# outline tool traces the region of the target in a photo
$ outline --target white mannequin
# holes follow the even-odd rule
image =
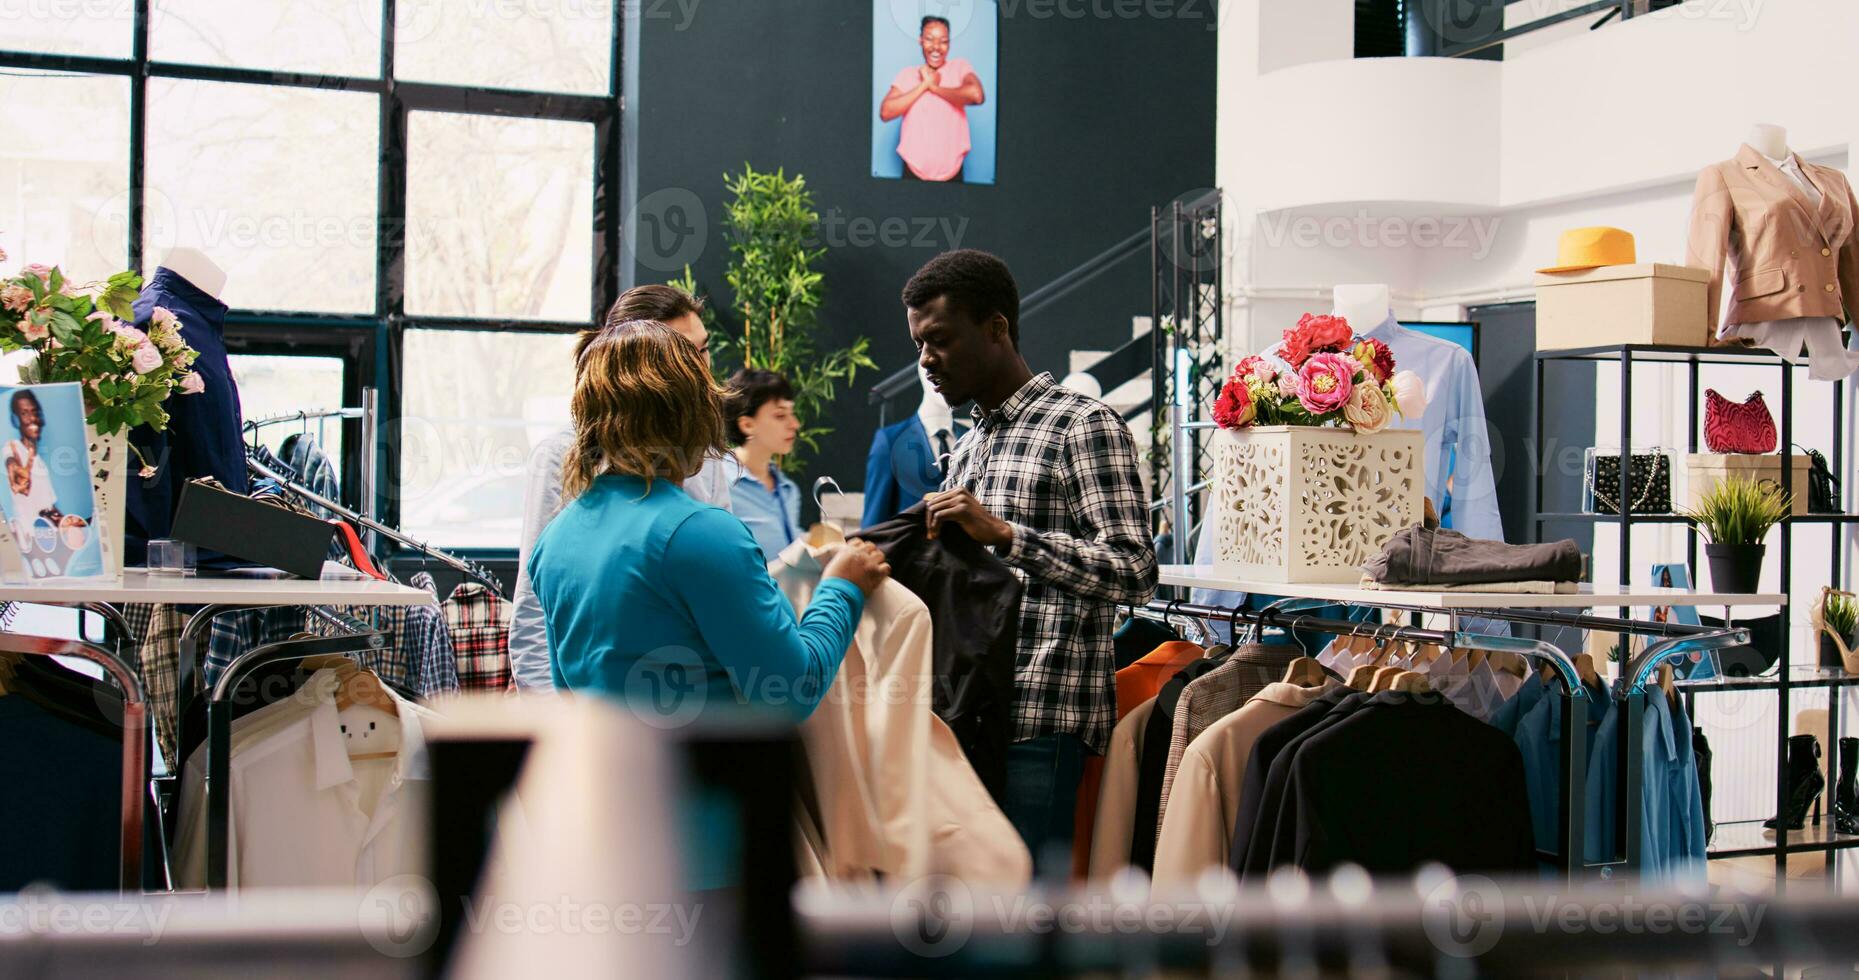
[[[1758,123],[1752,125],[1746,134],[1745,143],[1772,160],[1786,160],[1791,154],[1787,141],[1786,128],[1774,124]]]
[[[1380,324],[1388,317],[1391,307],[1389,287],[1384,284],[1338,284],[1333,290],[1333,315],[1344,318],[1356,334],[1360,335]]]
[[[926,370],[919,363],[918,372],[923,394],[917,413],[926,433],[932,437],[940,430],[948,430],[953,437],[954,430],[953,409],[929,381]]]
[[[167,253],[160,265],[178,274],[203,291],[217,298],[222,294],[227,278],[227,273],[200,251],[189,248],[174,248]]]

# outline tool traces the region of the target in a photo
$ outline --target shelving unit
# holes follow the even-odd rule
[[[1789,457],[1794,453],[1795,372],[1807,365],[1790,363],[1765,349],[1634,345],[1609,346],[1537,352],[1535,359],[1535,391],[1530,428],[1534,438],[1535,468],[1528,490],[1532,540],[1543,541],[1545,526],[1556,523],[1619,526],[1618,581],[1632,582],[1633,558],[1632,527],[1637,524],[1687,525],[1686,519],[1675,514],[1596,514],[1543,511],[1546,472],[1544,416],[1545,374],[1550,364],[1560,362],[1618,363],[1620,388],[1618,447],[1622,455],[1616,500],[1631,501],[1628,460],[1634,449],[1634,368],[1643,364],[1685,367],[1688,411],[1685,452],[1698,453],[1702,406],[1701,370],[1705,365],[1771,366],[1779,370],[1781,384],[1777,422],[1780,449]],[[1778,549],[1784,654],[1773,677],[1721,678],[1679,684],[1689,714],[1695,717],[1695,697],[1714,692],[1775,691],[1777,699],[1776,746],[1776,813],[1785,812],[1788,797],[1786,753],[1792,722],[1790,695],[1795,689],[1827,689],[1830,743],[1836,746],[1840,736],[1841,690],[1859,685],[1859,676],[1792,664],[1791,622],[1793,526],[1824,525],[1836,534],[1846,524],[1859,522],[1859,514],[1812,514],[1786,519],[1772,533]],[[1788,854],[1824,852],[1830,878],[1839,850],[1859,846],[1859,836],[1835,833],[1831,813],[1833,780],[1829,778],[1820,825],[1781,835],[1762,827],[1760,820],[1719,823],[1708,853],[1711,859],[1774,855],[1778,891],[1786,880]],[[1833,396],[1832,443],[1826,454],[1835,473],[1840,470],[1840,447],[1844,434],[1844,381],[1831,382]],[[1698,582],[1698,535],[1695,530],[1687,536],[1685,562]],[[1828,583],[1843,583],[1842,552],[1837,540],[1832,548]],[[1779,481],[1786,493],[1807,492],[1794,486],[1793,466],[1784,461]]]

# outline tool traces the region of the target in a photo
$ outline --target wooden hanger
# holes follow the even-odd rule
[[[1417,647],[1414,659],[1416,663],[1425,663],[1430,664],[1436,661],[1444,652],[1443,648],[1437,644],[1425,643]]]
[[[808,531],[808,543],[811,548],[822,548],[845,544],[847,539],[843,531],[836,526],[817,521]]]
[[[1418,695],[1432,692],[1428,678],[1424,675],[1409,671],[1404,671],[1392,679],[1389,690],[1401,693]]]
[[[1585,684],[1598,686],[1601,681],[1594,665],[1594,660],[1592,656],[1584,652],[1575,656],[1572,661],[1579,679]]]
[[[1281,681],[1303,687],[1315,687],[1323,685],[1328,680],[1323,668],[1315,659],[1300,656],[1290,662]]]
[[[1495,668],[1520,679],[1526,678],[1529,670],[1527,660],[1520,655],[1508,652],[1492,652],[1489,658]]]
[[[1370,693],[1381,693],[1393,689],[1393,683],[1397,677],[1403,673],[1411,673],[1397,667],[1382,667],[1377,670],[1374,676],[1369,689]]]
[[[1675,673],[1672,663],[1668,661],[1660,664],[1658,671],[1658,686],[1664,693],[1668,701],[1668,706],[1675,708],[1678,704],[1678,694],[1675,683]]]
[[[1488,657],[1487,651],[1480,649],[1472,649],[1467,652],[1466,665],[1469,670],[1474,670],[1486,661]]]
[[[1357,691],[1365,692],[1369,691],[1373,680],[1379,669],[1371,664],[1365,664],[1355,668],[1349,676],[1346,682],[1346,686]]]
[[[336,696],[336,706],[339,711],[358,706],[374,707],[397,715],[397,709],[391,696],[378,676],[371,670],[356,666],[351,662],[347,670],[337,667],[343,674]],[[350,754],[350,761],[365,761],[397,758],[399,753],[395,751]]]

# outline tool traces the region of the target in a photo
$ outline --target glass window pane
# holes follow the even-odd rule
[[[150,57],[158,61],[251,68],[360,77],[380,76],[383,14],[380,0],[156,0],[150,14]]]
[[[569,399],[572,391],[574,335],[488,331],[411,330],[406,331],[403,362],[403,415],[399,429],[401,526],[409,535],[441,546],[516,548],[519,542],[522,500],[532,448],[569,424]]]
[[[133,0],[0,0],[0,49],[16,51],[117,58],[130,58],[134,8]]]
[[[593,299],[593,199],[594,129],[585,123],[415,111],[410,117],[408,131],[408,222],[406,308],[409,314],[580,322],[590,321]]]
[[[128,149],[129,81],[122,77],[7,71],[0,83],[0,118],[16,121],[42,118],[45,106],[58,106],[58,115],[83,124],[11,125],[0,143],[0,249],[9,254],[0,271],[11,273],[27,263],[58,265],[79,282],[100,279],[127,267]]]
[[[480,87],[587,94],[610,93],[614,4],[611,0],[417,0],[397,4],[395,72],[399,79]]]
[[[340,357],[233,354],[228,358],[239,393],[243,417],[247,422],[297,411],[343,407],[343,361]],[[266,426],[257,431],[258,441],[278,453],[284,440],[294,434],[309,433],[339,469],[342,460],[343,422],[332,419]]]
[[[168,250],[179,245],[200,249],[229,273],[223,299],[236,308],[371,314],[375,307],[375,284],[379,98],[372,94],[157,78],[149,81],[145,263],[151,270]]]

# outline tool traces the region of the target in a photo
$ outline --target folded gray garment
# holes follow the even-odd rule
[[[1365,576],[1361,581],[1360,587],[1371,590],[1460,593],[1513,594],[1520,595],[1575,594],[1579,591],[1579,582],[1526,581],[1451,585],[1411,583],[1381,583]]]
[[[1465,585],[1528,581],[1570,582],[1580,580],[1583,559],[1574,541],[1568,539],[1544,544],[1520,545],[1471,538],[1452,530],[1411,527],[1396,532],[1381,552],[1361,566],[1368,577],[1382,584]]]

